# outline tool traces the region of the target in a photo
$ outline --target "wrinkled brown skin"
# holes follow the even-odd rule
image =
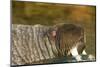
[[[59,24],[54,26],[54,28],[56,32],[55,40],[56,42],[57,47],[59,52],[59,56],[63,56],[61,55],[66,56],[71,55],[70,51],[73,47],[77,46],[78,53],[81,54],[85,47],[84,40],[84,29],[80,26],[78,26],[73,24],[69,24],[63,23],[65,24]],[[78,43],[80,44],[77,44]]]

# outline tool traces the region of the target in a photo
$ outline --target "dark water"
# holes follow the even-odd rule
[[[76,59],[73,57],[60,57],[58,58],[46,60],[41,63],[38,64],[53,64],[64,63],[78,63],[78,60],[77,62]],[[82,55],[82,61],[79,61],[80,62],[91,62],[95,61],[95,59],[91,60],[87,58],[89,57],[86,55]],[[35,63],[37,64],[39,63]]]
[[[30,66],[33,65],[31,66],[38,65],[43,65],[52,64],[56,64],[69,63],[73,63],[86,62],[95,62],[97,60],[95,59],[92,60],[88,59],[88,55],[82,55],[82,61],[75,61],[77,60],[73,57],[60,57],[46,60],[38,62],[37,62],[30,64],[18,65],[12,65],[12,67],[14,67],[19,66],[17,67],[22,66]]]

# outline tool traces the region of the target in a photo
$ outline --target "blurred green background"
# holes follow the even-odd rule
[[[12,1],[12,24],[26,24],[30,25],[39,24],[48,25],[52,25],[60,23],[69,23],[82,25],[84,27],[86,35],[86,50],[88,54],[93,54],[95,57],[96,53],[96,35],[95,37],[96,33],[96,28],[95,30],[96,26],[95,28],[96,24],[96,6],[82,5],[66,4],[49,3],[35,2],[30,2],[16,1]]]

